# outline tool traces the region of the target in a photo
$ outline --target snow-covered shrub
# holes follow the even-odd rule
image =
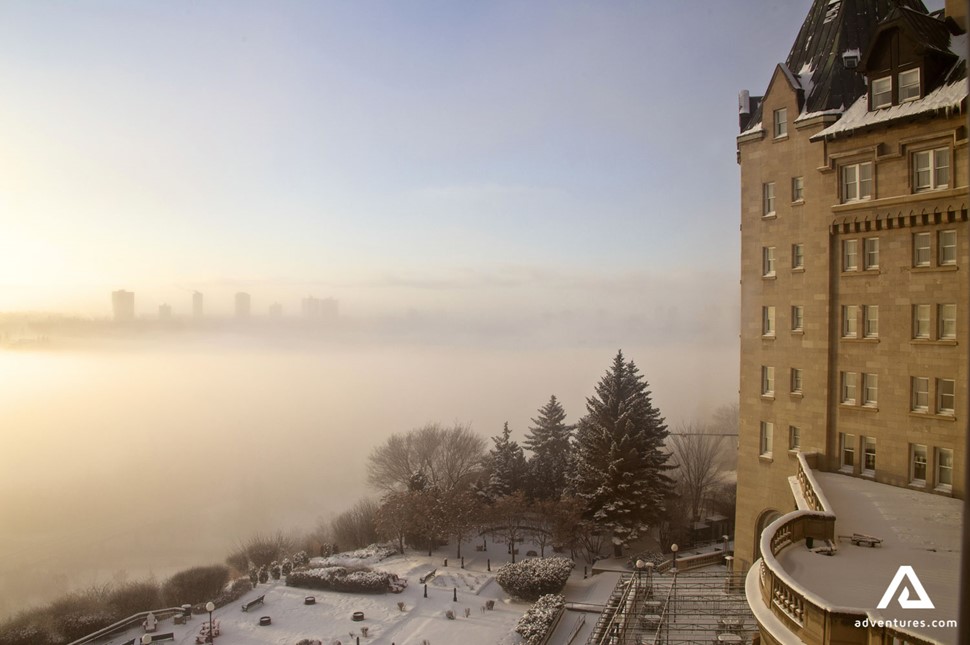
[[[7,645],[48,645],[53,642],[52,638],[48,632],[40,626],[35,624],[29,624],[15,627],[6,627],[0,628],[0,643]]]
[[[160,587],[154,580],[138,582],[128,582],[111,591],[108,596],[107,603],[110,609],[110,613],[118,619],[130,616],[139,612],[151,610],[163,606]]]
[[[557,614],[564,607],[564,599],[562,595],[556,594],[548,594],[540,597],[536,602],[519,620],[514,630],[523,637],[526,645],[535,645],[543,639],[550,628]]]
[[[496,580],[505,592],[515,597],[527,600],[535,600],[546,594],[554,594],[560,592],[567,581],[574,564],[571,560],[563,557],[554,557],[550,558],[538,558],[504,565],[497,571]]]
[[[248,573],[249,580],[254,588],[259,582],[259,571],[255,566],[250,566]]]
[[[388,590],[391,578],[389,573],[365,570],[351,571],[344,567],[325,567],[292,571],[286,579],[286,586],[324,590],[361,593],[383,593]]]
[[[292,560],[294,568],[304,567],[309,564],[310,559],[306,551],[301,550],[292,556]]]
[[[280,580],[282,573],[280,562],[274,561],[270,565],[269,572],[273,580]]]
[[[268,582],[269,578],[269,573],[265,565],[260,567],[257,573],[259,582],[264,584]]]
[[[389,557],[398,553],[395,547],[384,545],[373,544],[353,551],[334,554],[321,559],[315,559],[312,563],[313,566],[329,567],[334,566],[346,566],[375,564]]]
[[[228,566],[220,565],[213,566],[195,567],[177,573],[165,582],[162,588],[162,595],[166,605],[172,607],[184,604],[194,604],[206,601],[219,595],[227,581],[229,576]]]
[[[453,611],[453,610],[448,609],[450,610],[446,610],[445,615],[447,619],[451,620],[455,620],[455,615]]]
[[[284,558],[281,564],[281,572],[283,576],[289,575],[292,570],[294,566],[293,562],[288,558]]]
[[[74,612],[60,615],[55,617],[55,626],[62,638],[69,642],[74,641],[113,623],[116,619],[110,614],[103,611],[94,611],[90,612]]]

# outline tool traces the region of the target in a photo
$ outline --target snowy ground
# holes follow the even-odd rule
[[[215,639],[215,645],[294,645],[302,639],[318,639],[325,645],[357,645],[357,639],[368,645],[439,645],[515,645],[522,641],[513,631],[515,624],[532,604],[511,600],[494,580],[494,572],[509,559],[505,545],[489,541],[487,552],[480,552],[466,543],[465,569],[460,568],[460,559],[454,558],[454,547],[437,551],[430,557],[411,552],[374,563],[362,562],[376,569],[394,573],[408,580],[408,587],[401,594],[361,595],[286,587],[282,581],[262,584],[237,601],[214,611],[213,618],[221,623],[221,635]],[[176,645],[191,645],[208,616],[195,615],[184,625],[174,625],[172,619],[161,621],[156,633],[174,632]],[[133,629],[102,641],[100,645],[117,645],[142,636],[143,629]],[[424,588],[418,578],[436,568],[438,574],[428,582],[428,598],[424,598]],[[265,593],[265,602],[244,613],[240,607],[245,603]],[[364,622],[354,622],[351,617],[357,610],[365,613]],[[271,616],[272,625],[258,626],[261,616]],[[316,605],[304,605],[304,597],[315,595]],[[495,600],[494,611],[483,610],[487,600]],[[448,620],[445,615],[446,610],[454,610],[455,620]],[[398,610],[397,602],[405,603],[405,611]],[[369,634],[364,638],[361,627],[367,627]],[[487,572],[488,558],[493,572]],[[448,558],[449,566],[444,566],[444,558]],[[457,588],[457,602],[452,599]]]

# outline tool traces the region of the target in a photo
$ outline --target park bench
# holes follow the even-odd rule
[[[419,579],[420,583],[423,584],[425,583],[436,575],[436,569],[434,569],[428,573],[420,578]]]
[[[242,605],[242,611],[247,613],[249,609],[258,604],[263,604],[265,595],[261,595],[253,600],[246,603]]]
[[[882,539],[870,535],[855,533],[851,535],[839,535],[840,539],[845,538],[850,540],[855,546],[866,546],[871,548],[882,544]]]

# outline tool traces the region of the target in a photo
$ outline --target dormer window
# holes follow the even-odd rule
[[[920,72],[919,68],[913,68],[899,73],[899,103],[914,100],[920,98]]]
[[[883,77],[871,80],[871,108],[873,110],[891,106],[892,104],[892,76]]]

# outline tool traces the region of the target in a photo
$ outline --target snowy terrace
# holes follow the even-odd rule
[[[955,621],[957,614],[962,506],[960,500],[833,473],[813,473],[803,454],[799,454],[797,476],[790,478],[798,510],[780,518],[766,528],[761,539],[762,558],[749,571],[745,585],[748,601],[769,642],[790,643],[808,642],[849,644],[914,643],[956,643],[956,626],[934,626],[935,621]],[[902,608],[899,599],[919,600],[919,590],[905,578],[891,597],[886,608],[877,610],[902,565],[910,565],[934,605],[933,609]],[[851,539],[856,533],[882,540],[874,547]],[[856,627],[856,621],[884,621],[877,627]]]

